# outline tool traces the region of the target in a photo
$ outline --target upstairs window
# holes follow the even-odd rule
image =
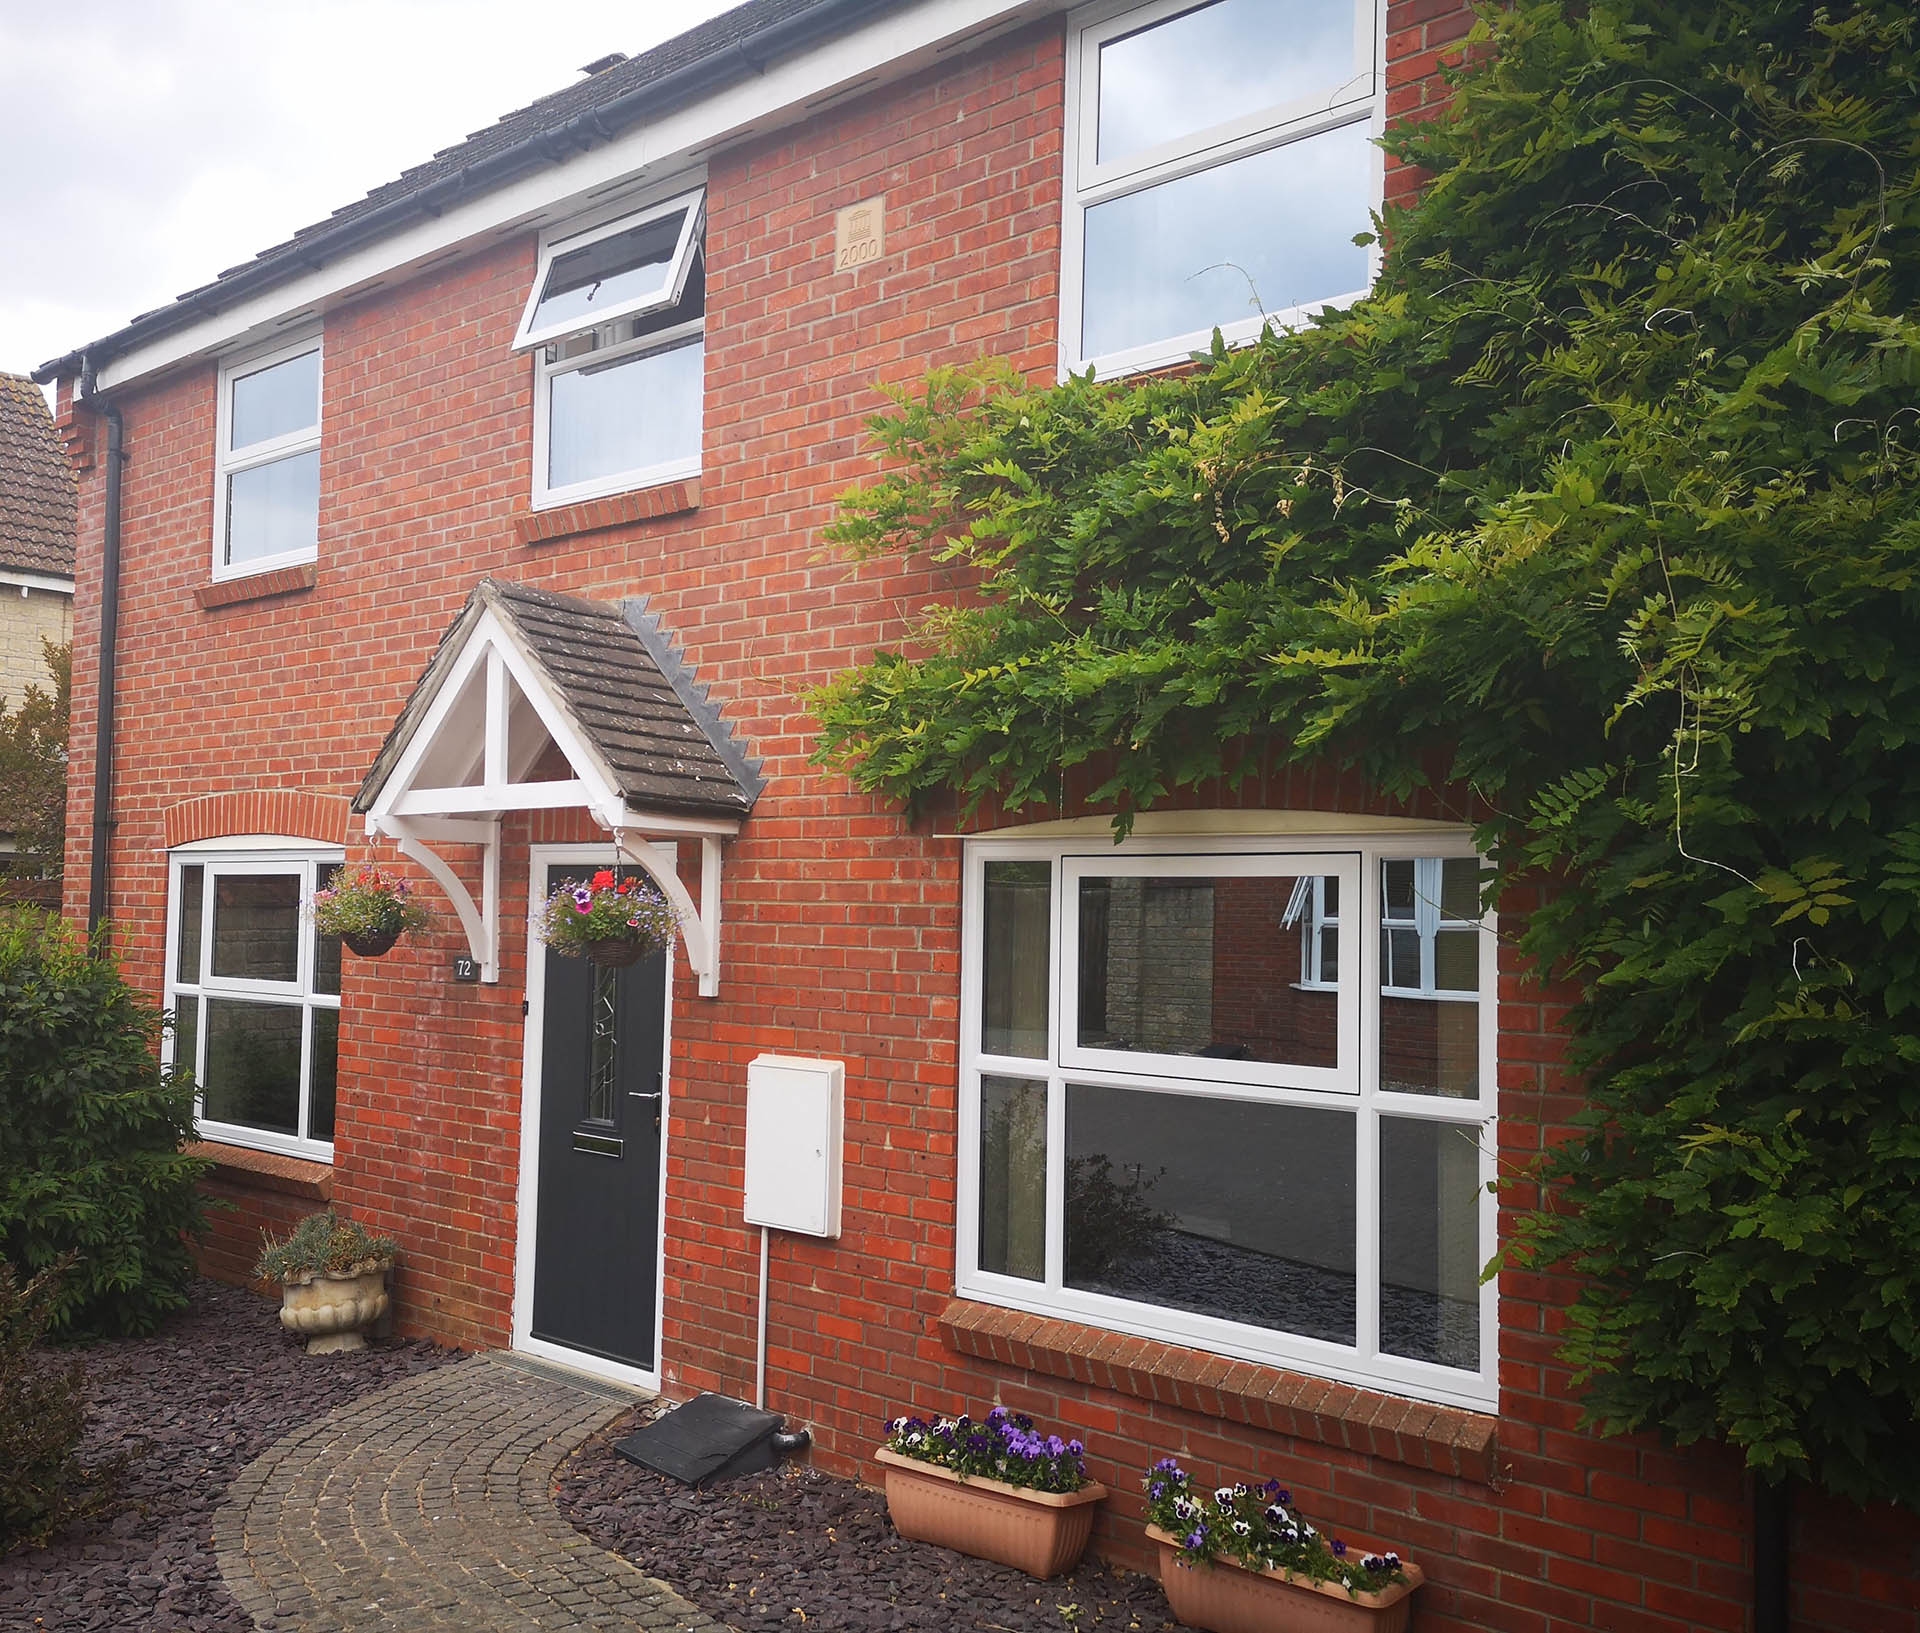
[[[570,232],[544,244],[515,347],[536,351],[533,500],[536,506],[556,505],[698,474],[704,353],[704,195],[697,191],[586,230]]]
[[[320,474],[321,342],[318,337],[231,363],[221,370],[217,420],[214,577],[237,577],[316,559]]]
[[[1374,273],[1373,251],[1352,241],[1370,230],[1384,170],[1374,145],[1384,101],[1378,0],[1159,0],[1146,6],[1101,5],[1078,14],[1070,35],[1062,360],[1065,367],[1111,373],[1172,363],[1207,345],[1216,326],[1230,342],[1257,336],[1264,319],[1286,324],[1364,294]]]

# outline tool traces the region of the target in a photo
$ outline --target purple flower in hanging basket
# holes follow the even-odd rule
[[[583,914],[590,912],[593,905],[593,892],[587,887],[583,885],[574,887],[572,894],[572,900],[577,911]]]

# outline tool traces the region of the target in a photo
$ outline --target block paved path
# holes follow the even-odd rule
[[[549,1492],[558,1465],[579,1443],[632,1402],[625,1394],[502,1356],[480,1356],[440,1368],[357,1400],[293,1432],[249,1465],[233,1483],[213,1525],[216,1556],[229,1588],[260,1629],[286,1633],[344,1633],[390,1629],[509,1633],[535,1629],[634,1628],[675,1633],[727,1633],[724,1625],[578,1532],[555,1511]]]

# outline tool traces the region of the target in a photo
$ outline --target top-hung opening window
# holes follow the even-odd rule
[[[1208,344],[1216,326],[1230,342],[1253,337],[1267,319],[1283,325],[1364,294],[1375,271],[1372,248],[1354,244],[1381,198],[1382,157],[1374,146],[1384,103],[1378,0],[1159,0],[1149,5],[1099,5],[1077,13],[1070,34],[1065,248],[1061,342],[1063,365],[1109,373],[1175,362]]]
[[[514,345],[536,355],[533,499],[536,505],[555,505],[695,474],[699,467],[704,320],[703,191],[696,190],[587,229],[564,231],[543,242],[536,274]]]

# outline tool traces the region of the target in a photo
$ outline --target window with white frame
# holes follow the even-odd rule
[[[217,414],[214,577],[235,577],[314,560],[317,553],[320,475],[321,340],[317,336],[228,363],[221,368]]]
[[[343,860],[342,851],[288,845],[282,847],[182,848],[171,855],[166,1005],[177,1017],[167,1059],[193,1070],[198,1091],[197,1118],[202,1137],[324,1160],[332,1157],[340,1002],[341,940],[318,933],[305,906]]]
[[[1208,344],[1217,327],[1229,342],[1257,336],[1264,320],[1283,325],[1364,294],[1375,272],[1375,250],[1353,240],[1369,231],[1382,193],[1383,161],[1374,143],[1383,119],[1382,0],[1158,0],[1145,4],[1110,1],[1075,13],[1069,31],[1062,344],[1063,369],[1096,368],[1102,375],[1176,362]]]
[[[1488,1408],[1497,1402],[1494,1290],[1478,1280],[1493,1247],[1494,941],[1478,903],[1481,868],[1468,843],[1416,838],[1065,843],[1011,838],[969,842],[966,875],[960,1290],[964,1295],[1452,1404]],[[1404,985],[1410,966],[1440,973],[1424,987]]]
[[[704,352],[704,192],[696,190],[585,229],[568,231],[544,242],[515,346],[536,353],[533,504],[548,507],[699,473]]]

